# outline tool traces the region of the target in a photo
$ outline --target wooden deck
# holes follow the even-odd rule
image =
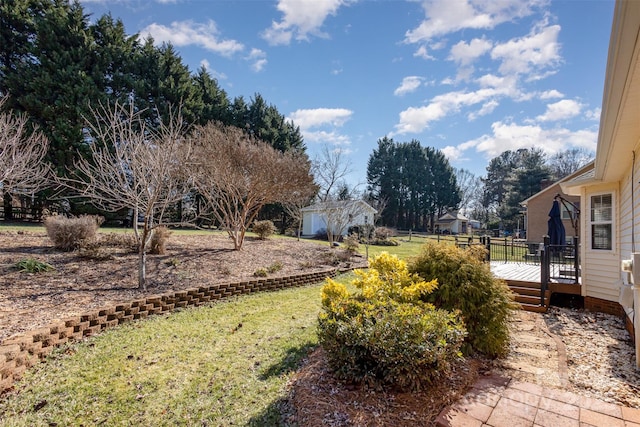
[[[529,264],[513,262],[499,262],[491,261],[490,266],[491,270],[494,275],[507,281],[512,281],[536,283],[540,283],[541,279],[541,271],[540,265]],[[566,284],[575,284],[573,278],[563,277],[551,277],[551,283]],[[581,284],[581,279],[579,276],[577,285]]]
[[[541,279],[540,270],[541,270],[539,265],[528,264],[512,262],[492,261],[490,264],[491,271],[495,276],[508,281],[516,281],[523,282],[540,283]]]
[[[504,280],[515,295],[515,301],[520,304],[521,308],[528,311],[546,312],[550,302],[552,293],[561,293],[577,295],[581,295],[580,277],[577,284],[572,277],[552,277],[541,302],[541,269],[540,265],[511,262],[491,262],[490,267],[493,274],[498,277]],[[553,269],[559,274],[564,274],[562,268],[555,266],[559,268]]]

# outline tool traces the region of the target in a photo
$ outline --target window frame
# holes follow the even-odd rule
[[[589,206],[588,217],[589,225],[588,229],[589,233],[589,249],[593,251],[604,252],[614,252],[616,241],[615,235],[616,231],[615,225],[616,221],[615,196],[615,192],[611,191],[604,191],[601,192],[589,194]],[[594,198],[600,197],[600,203],[602,203],[602,196],[609,196],[611,200],[609,208],[610,210],[610,220],[593,220],[594,206]],[[610,227],[609,243],[610,247],[594,247],[594,237],[595,239],[594,227],[602,226],[605,225]]]

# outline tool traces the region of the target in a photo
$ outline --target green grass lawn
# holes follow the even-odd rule
[[[311,286],[239,297],[204,307],[185,309],[167,316],[156,316],[112,329],[82,342],[60,348],[53,353],[46,364],[40,364],[26,372],[23,380],[15,385],[16,392],[0,398],[0,426],[102,425],[106,426],[135,425],[228,425],[281,426],[282,403],[287,393],[287,382],[306,354],[317,345],[316,329],[322,284]],[[386,251],[405,259],[418,254],[427,239],[415,236],[401,238],[399,246],[368,246],[369,257]],[[38,230],[44,232],[44,228],[33,226],[11,226],[10,230]],[[176,230],[180,234],[211,233],[206,230]],[[343,283],[349,283],[353,275],[343,275],[338,279]],[[364,254],[367,248],[362,244],[360,250]]]
[[[429,240],[427,238],[412,236],[411,241],[408,240],[408,237],[396,238],[399,243],[399,246],[380,246],[368,245],[368,253],[370,258],[374,257],[383,252],[397,255],[401,259],[405,259],[418,255],[422,246]],[[360,244],[359,251],[362,254],[366,254],[367,248],[365,244]]]
[[[0,426],[101,425],[109,426],[148,425],[209,425],[214,426],[237,425],[280,426],[281,401],[287,394],[287,382],[308,351],[317,345],[316,326],[322,284],[311,286],[245,296],[199,308],[186,309],[168,316],[158,316],[117,327],[81,343],[56,350],[46,364],[40,364],[26,372],[24,379],[15,386],[19,392],[4,397],[0,402]],[[350,275],[340,276],[340,281],[349,282]]]

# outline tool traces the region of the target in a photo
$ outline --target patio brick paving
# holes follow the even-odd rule
[[[525,382],[512,381],[508,378],[495,375],[491,375],[480,379],[468,393],[455,404],[442,411],[436,421],[438,427],[554,427],[587,427],[591,426],[622,427],[640,427],[640,410],[617,405],[582,396],[569,392]]]

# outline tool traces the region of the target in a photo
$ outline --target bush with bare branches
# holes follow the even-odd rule
[[[148,250],[150,254],[162,255],[166,253],[166,243],[171,233],[167,226],[160,226],[155,228],[154,228],[149,244],[149,248]]]
[[[96,240],[97,230],[104,220],[103,217],[91,215],[70,218],[58,215],[45,218],[44,225],[48,236],[53,242],[55,247],[64,251],[70,251],[78,249],[85,245],[89,245]]]
[[[155,228],[166,223],[166,217],[169,209],[190,191],[189,169],[192,163],[190,141],[186,136],[185,124],[179,113],[173,112],[167,123],[160,123],[157,128],[150,128],[141,115],[141,111],[134,111],[132,107],[117,105],[111,108],[104,108],[94,111],[96,124],[91,127],[92,144],[88,144],[91,156],[90,160],[82,157],[76,162],[74,171],[70,171],[70,177],[58,181],[71,190],[83,189],[77,196],[88,198],[95,206],[108,211],[117,211],[121,209],[132,209],[134,221],[134,232],[138,245],[138,287],[146,290],[146,255]],[[139,230],[139,218],[142,225]]]
[[[252,137],[240,129],[216,123],[210,123],[196,129],[192,134],[195,147],[196,158],[194,178],[196,189],[208,203],[215,218],[225,228],[233,242],[236,250],[241,249],[246,231],[264,205],[284,201],[294,192],[303,191],[314,183],[310,171],[310,162],[304,153],[296,152],[281,153],[269,145]]]
[[[47,138],[37,130],[29,130],[27,118],[23,116],[17,116],[8,112],[1,112],[0,117],[0,184],[3,192],[29,194],[41,189],[47,185],[50,167],[44,160],[49,144]],[[0,101],[0,111],[9,97],[5,96]]]

